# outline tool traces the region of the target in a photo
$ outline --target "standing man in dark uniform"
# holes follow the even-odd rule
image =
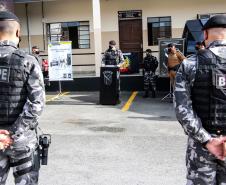
[[[144,92],[145,90],[144,98],[147,98],[149,95],[149,90],[151,87],[152,95],[153,99],[156,95],[156,77],[155,72],[158,66],[158,62],[157,58],[152,55],[152,53],[151,49],[147,49],[146,52],[146,57],[145,55],[143,62],[144,60]]]
[[[218,15],[209,19],[203,28],[206,48],[199,51],[197,55],[193,55],[189,58],[183,61],[176,75],[175,98],[175,105],[176,115],[185,132],[188,136],[188,141],[186,158],[187,172],[187,185],[226,185],[226,162],[224,154],[224,143],[226,140],[226,63],[226,16],[222,15]]]
[[[116,42],[113,40],[112,39],[109,43],[109,47],[105,52],[102,60],[102,64],[107,65],[114,65],[116,66],[122,64],[124,62],[124,58],[122,53],[121,50],[117,49],[116,46]]]
[[[32,49],[32,54],[36,59],[38,61],[41,68],[42,70],[42,58],[40,56],[40,52],[38,47],[37,46],[33,46]]]
[[[45,99],[45,95],[42,72],[37,60],[32,56],[25,53],[16,47],[19,43],[20,31],[20,23],[18,18],[12,13],[2,9],[0,12],[0,184],[3,185],[5,184],[10,167],[12,167],[16,185],[38,185],[39,163],[37,157],[38,138],[37,137],[36,128],[38,124],[38,119],[43,110]]]

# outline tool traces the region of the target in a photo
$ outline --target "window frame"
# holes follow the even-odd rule
[[[147,17],[147,30],[148,42],[148,46],[154,46],[158,45],[158,39],[161,38],[172,38],[172,17],[170,16],[162,16],[158,17]],[[159,24],[157,25],[159,26],[154,28],[158,28],[158,35],[155,34],[157,33],[153,33],[153,25],[154,23]],[[162,23],[167,24],[165,23],[170,23],[170,26],[160,26],[161,24]],[[165,19],[163,18],[169,18],[169,21],[161,21],[161,19]],[[148,21],[151,19],[158,19],[158,21],[152,21],[154,22]],[[152,24],[151,29],[150,31],[149,29],[149,24]],[[170,27],[168,31],[166,29],[168,28],[166,27]],[[161,32],[161,27],[164,28]],[[165,36],[160,36],[163,35]],[[155,37],[156,35],[156,39]],[[168,34],[170,35],[167,35]]]
[[[52,39],[51,38],[52,36],[56,36],[57,37],[56,41],[63,41],[65,40],[61,40],[62,36],[62,24],[76,23],[79,25],[77,26],[78,32],[78,39],[75,41],[73,41],[78,43],[78,48],[71,48],[74,49],[91,49],[91,39],[90,26],[90,22],[89,20],[87,21],[72,21],[56,22],[52,22],[46,23],[46,34],[48,43],[50,43]],[[59,34],[51,34],[50,27],[53,24],[61,24],[61,33]],[[88,38],[87,39],[81,38],[79,37],[81,36],[88,36]],[[81,41],[87,41],[87,44],[82,43],[81,45],[80,42]],[[88,33],[86,34],[81,34],[82,31],[86,31]],[[81,27],[85,27],[88,29],[84,29],[80,30]],[[88,46],[86,47],[80,47],[82,46]],[[69,27],[68,25],[67,28]]]

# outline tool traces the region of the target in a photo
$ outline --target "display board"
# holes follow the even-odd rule
[[[174,38],[170,39],[158,39],[159,45],[159,60],[160,68],[159,66],[160,72],[160,76],[164,76],[163,77],[167,76],[168,72],[167,65],[167,59],[168,61],[167,54],[167,45],[171,43],[174,43],[176,48],[179,50],[180,50],[180,52],[184,53],[184,39],[180,38]]]
[[[52,81],[64,81],[73,80],[72,65],[72,52],[71,41],[61,41],[63,42],[58,42],[50,43],[48,46],[48,50],[49,70],[49,80]]]

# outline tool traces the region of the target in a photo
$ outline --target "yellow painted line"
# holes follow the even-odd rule
[[[133,92],[129,99],[122,109],[122,112],[124,112],[128,111],[130,107],[132,104],[132,103],[137,95],[139,93],[136,91],[134,92]]]
[[[46,102],[50,102],[55,100],[58,99],[58,98],[63,96],[69,94],[69,92],[63,92],[65,93],[60,93],[55,96],[50,98],[46,100]]]

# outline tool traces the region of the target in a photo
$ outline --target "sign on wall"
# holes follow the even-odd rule
[[[49,80],[52,81],[64,81],[73,80],[72,65],[72,50],[71,41],[61,41],[63,42],[50,43],[48,46],[48,50],[49,70]]]
[[[168,44],[173,43],[174,43],[176,48],[179,50],[180,50],[180,52],[184,53],[184,39],[180,38],[174,38],[170,39],[160,39],[158,40],[159,44],[159,55],[160,71],[160,76],[168,76],[167,61],[168,61],[167,54],[167,48]]]

